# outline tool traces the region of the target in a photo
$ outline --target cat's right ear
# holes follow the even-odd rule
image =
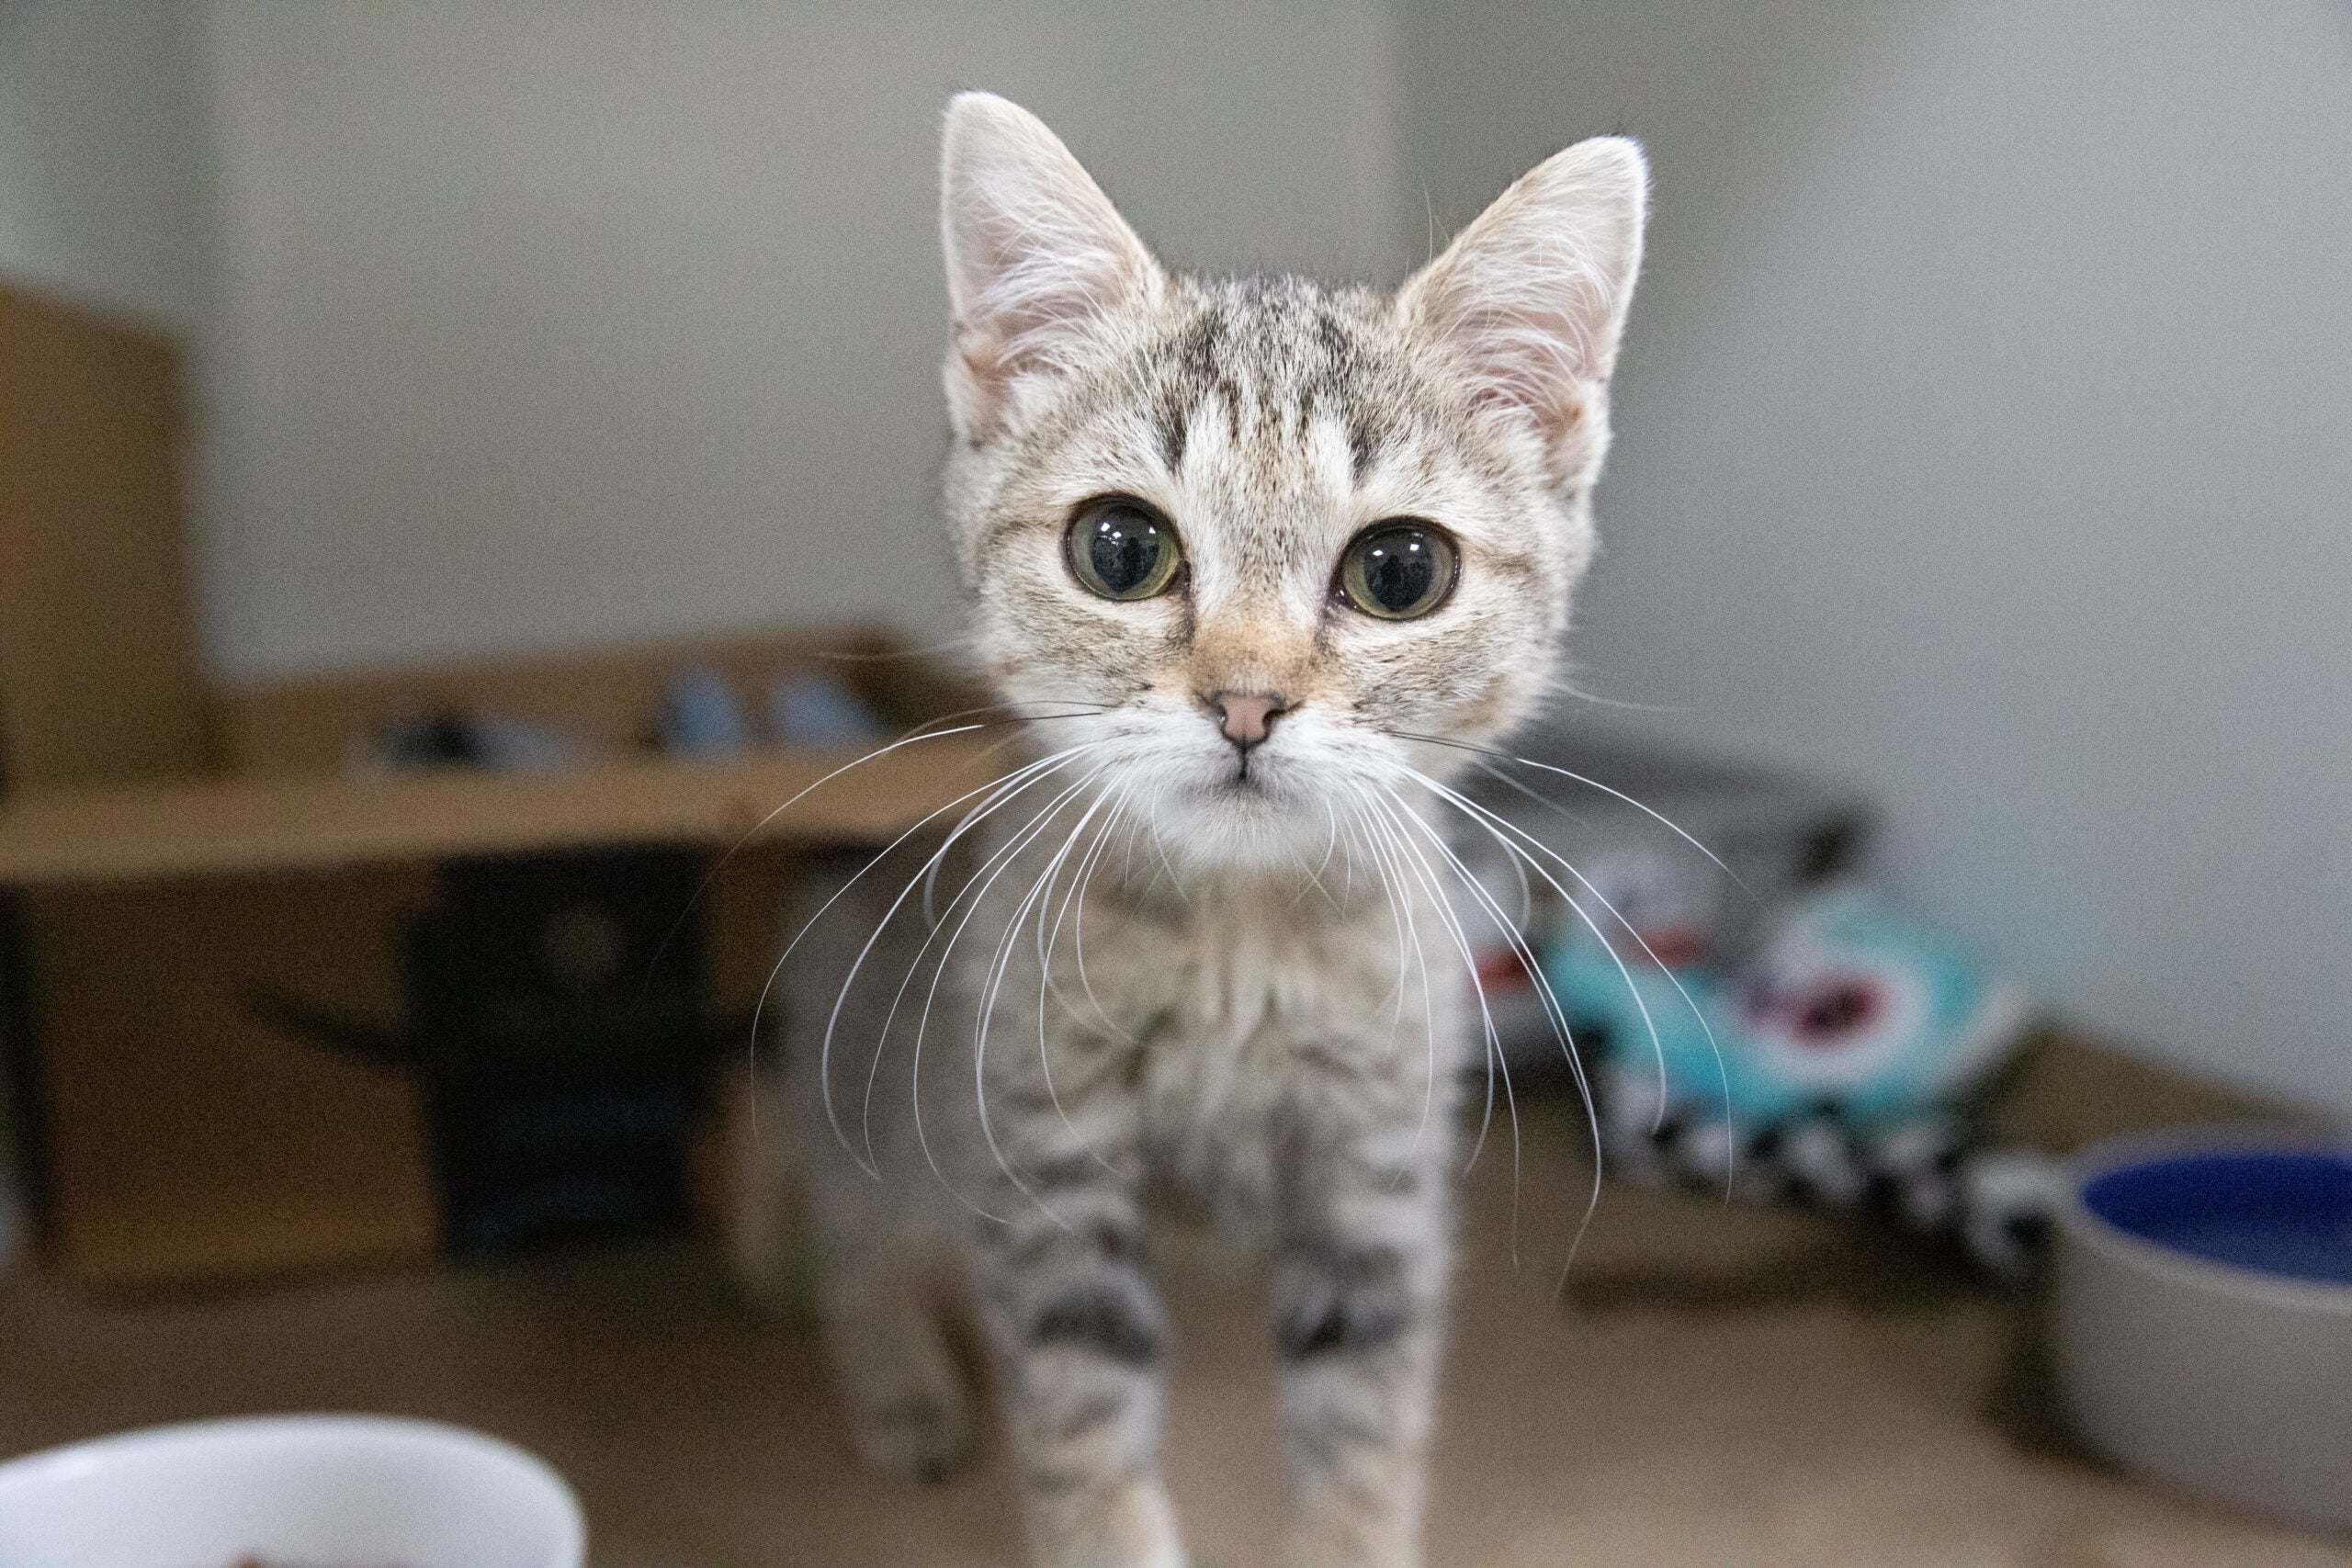
[[[1159,265],[1100,188],[1047,126],[1029,112],[990,93],[965,92],[947,107],[943,146],[941,218],[953,332],[944,376],[952,422],[959,437],[970,444],[983,443],[1040,383],[1066,370],[1104,314],[1164,284]]]
[[[1399,291],[1399,309],[1452,349],[1470,377],[1477,410],[1536,438],[1548,478],[1562,489],[1588,484],[1596,477],[1608,437],[1607,392],[1642,256],[1647,195],[1647,164],[1637,144],[1621,137],[1596,137],[1556,153],[1519,180]]]

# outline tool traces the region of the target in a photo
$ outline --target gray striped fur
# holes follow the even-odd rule
[[[1396,296],[1286,279],[1207,283],[1165,273],[1043,124],[1002,100],[967,94],[950,107],[943,201],[956,331],[946,375],[956,438],[945,481],[980,671],[1009,702],[1080,716],[1034,725],[1029,757],[1048,761],[949,854],[933,931],[915,896],[890,910],[920,861],[856,880],[791,955],[790,1083],[820,1255],[822,1324],[862,1453],[889,1472],[932,1477],[968,1452],[976,1420],[944,1324],[965,1310],[990,1362],[1036,1563],[1046,1568],[1173,1568],[1184,1560],[1156,1461],[1164,1324],[1145,1250],[1154,1223],[1172,1208],[1200,1214],[1272,1253],[1295,1568],[1404,1568],[1417,1562],[1448,1262],[1453,1083],[1475,1032],[1430,791],[1453,757],[1394,732],[1489,742],[1544,696],[1592,541],[1589,497],[1607,442],[1606,387],[1639,253],[1644,170],[1628,142],[1584,142],[1537,169]],[[1381,622],[1333,598],[1334,564],[1360,528],[1393,514],[1431,519],[1461,543],[1455,597],[1422,621]],[[1175,523],[1189,563],[1176,590],[1143,604],[1095,599],[1072,580],[1061,539],[1075,507],[1105,491],[1144,498]],[[1218,692],[1279,693],[1286,708],[1241,773],[1206,699]],[[880,931],[835,1021],[829,1003],[869,933]]]

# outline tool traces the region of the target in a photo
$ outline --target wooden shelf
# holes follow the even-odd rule
[[[949,735],[892,750],[821,784],[826,775],[855,761],[858,752],[772,752],[708,763],[642,758],[533,776],[451,771],[356,778],[273,775],[28,794],[0,803],[0,885],[50,886],[288,871],[627,842],[733,844],[751,833],[770,840],[835,841],[892,836],[1012,763],[990,739]],[[805,789],[786,812],[769,816]]]

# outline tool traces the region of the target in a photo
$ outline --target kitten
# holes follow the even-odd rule
[[[1051,1568],[1175,1568],[1184,1558],[1155,1461],[1163,1315],[1145,1265],[1147,1202],[1185,1202],[1272,1245],[1289,1470],[1288,1561],[1301,1568],[1396,1568],[1417,1562],[1447,1272],[1453,1084],[1475,1031],[1434,791],[1461,754],[1412,737],[1487,744],[1524,718],[1544,691],[1592,544],[1589,496],[1608,439],[1606,391],[1641,253],[1646,167],[1630,141],[1589,140],[1538,165],[1393,297],[1295,279],[1205,282],[1165,272],[1052,132],[1002,98],[966,93],[946,112],[942,210],[954,331],[944,375],[955,440],[944,484],[980,669],[1035,743],[1024,768],[971,800],[975,864],[931,887],[871,873],[848,883],[793,951],[787,1047],[819,1254],[820,1326],[865,1458],[909,1476],[941,1475],[965,1456],[975,1424],[942,1310],[962,1303],[990,1356],[1035,1563]]]

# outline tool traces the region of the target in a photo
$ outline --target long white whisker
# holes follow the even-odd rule
[[[1192,900],[1181,876],[1169,855],[1156,820],[1148,819],[1146,823],[1153,845],[1178,897],[1188,908],[1192,906]]]
[[[1628,974],[1625,977],[1628,993],[1634,998],[1652,1041],[1657,1082],[1657,1097],[1651,1131],[1654,1136],[1664,1127],[1669,1093],[1667,1060],[1658,1038],[1656,1024],[1638,989]],[[1473,763],[1485,774],[1529,799],[1573,822],[1581,823],[1581,819],[1520,781],[1510,777],[1483,756]],[[1574,873],[1589,894],[1598,898],[1621,925],[1671,980],[1675,978],[1655,953],[1638,930],[1600,894],[1598,888],[1565,858],[1555,855]],[[1623,975],[1625,967],[1611,941],[1602,936],[1600,941]],[[1468,815],[1467,795],[1455,802],[1457,807]],[[1519,866],[1522,888],[1526,886],[1524,868]],[[1496,829],[1483,822],[1479,822],[1491,836]],[[1703,1015],[1699,1015],[1702,1030],[1709,1028]],[[1517,866],[1520,855],[1506,856]],[[1585,911],[1570,900],[1581,919]],[[1591,921],[1587,918],[1584,922],[1590,928]],[[1675,980],[1678,990],[1681,989],[1679,982]],[[1690,1000],[1685,991],[1684,1000]],[[1726,1091],[1726,1115],[1728,1111]]]
[[[1069,800],[1080,795],[1102,771],[1100,766],[1064,789],[984,864],[985,879],[978,875],[950,902],[948,913],[953,914],[955,904],[969,897],[970,902],[944,945],[918,1021],[912,1045],[911,1082],[912,1119],[917,1140],[934,1176],[967,1209],[1001,1224],[1005,1219],[972,1203],[947,1181],[937,1162],[923,1124],[921,1107],[921,1059],[929,1020],[955,946],[996,881]],[[935,933],[926,940],[910,970],[910,977]],[[894,999],[891,1016],[895,1016],[898,1004]]]
[[[1120,1174],[1076,1126],[1060,1100],[1053,1079],[1046,1025],[1048,998],[1075,1013],[1052,979],[1052,953],[1057,950],[1058,937],[1073,899],[1080,900],[1080,926],[1076,941],[1076,954],[1082,982],[1084,975],[1082,940],[1083,896],[1099,852],[1108,841],[1125,795],[1124,788],[1109,801],[1109,811],[1072,873],[1070,887],[1064,895],[1050,934],[1046,934],[1042,907],[1038,923],[1040,936],[1038,955],[1040,970],[1038,1046],[1041,1071],[1048,1097],[1065,1128],[1108,1172]],[[1095,1010],[1113,1034],[1133,1045],[1132,1037],[1117,1026],[1095,1001]],[[1072,832],[1071,842],[1085,827],[1083,819]]]
[[[1424,780],[1500,841],[1500,829],[1556,863],[1579,883],[1628,933],[1675,989],[1702,1030],[1716,1066],[1725,1120],[1732,1116],[1727,1066],[1707,1016],[1669,965],[1653,949],[1639,931],[1577,866],[1516,825],[1445,785]],[[1595,934],[1618,965],[1647,1023],[1651,1018],[1619,954],[1581,906],[1535,863],[1535,868]],[[1660,1068],[1659,1110],[1652,1131],[1662,1125],[1668,1089],[1662,1048],[1652,1022],[1651,1034]],[[1727,1173],[1726,1200],[1732,1195],[1731,1180]]]
[[[1532,963],[1532,946],[1522,931],[1511,922],[1493,896],[1478,882],[1433,826],[1415,813],[1410,820],[1446,860],[1477,908],[1501,930],[1516,959],[1530,972],[1544,1005],[1544,1014],[1561,1044],[1564,1058],[1579,1087],[1591,1121],[1591,1098],[1584,1089],[1583,1074],[1564,1011],[1550,996],[1548,984]],[[1506,1099],[1512,1116],[1514,1196],[1512,1221],[1512,1241],[1516,1264],[1519,1220],[1519,1185],[1521,1151],[1515,1108],[1515,1096],[1510,1085],[1506,1062],[1503,1072]],[[1493,1045],[1498,1061],[1501,1055],[1499,1039]],[[1483,1001],[1483,979],[1477,981]],[[1597,1134],[1597,1119],[1592,1122]]]
[[[1659,1079],[1659,1115],[1662,1122],[1667,1089],[1666,1062],[1661,1037],[1642,993],[1619,953],[1579,902],[1537,866],[1538,872],[1599,941],[1617,968],[1645,1025],[1652,1044]],[[1509,850],[1512,847],[1501,839],[1496,829],[1485,819],[1490,815],[1458,793],[1423,774],[1414,773],[1442,799],[1456,807]],[[1580,872],[1569,865],[1570,872],[1589,892],[1595,891]],[[1524,854],[1512,854],[1509,858],[1523,862]],[[1513,827],[1514,836],[1525,837],[1524,833]]]
[[[912,957],[884,1019],[876,1054],[870,1065],[861,1119],[869,1155],[872,1147],[872,1100],[887,1038],[924,958],[938,935],[938,928],[933,924]],[[956,835],[949,839],[902,889],[886,917],[886,921],[933,872],[952,849]],[[1006,859],[1019,845],[1011,842],[990,853],[949,905],[950,913],[985,872]],[[1035,826],[1069,795],[1069,785],[1061,794],[1038,809],[1023,824],[1024,829]],[[957,827],[957,834],[977,828],[986,814],[968,815]],[[1010,796],[989,804],[990,812],[1010,803]]]
[[[1462,741],[1403,731],[1386,731],[1399,739],[1455,749],[1552,773],[1595,789],[1634,807],[1662,824],[1704,855],[1751,898],[1761,902],[1760,897],[1713,851],[1677,823],[1635,797],[1590,777],[1565,768]]]
[[[1398,886],[1397,906],[1404,913],[1404,924],[1414,943],[1414,961],[1420,976],[1420,1016],[1428,1046],[1428,1071],[1420,1093],[1420,1122],[1414,1130],[1414,1149],[1419,1152],[1420,1142],[1430,1130],[1430,1116],[1437,1104],[1437,1017],[1430,1001],[1430,961],[1427,951],[1420,943],[1420,921],[1414,919],[1414,903],[1407,886]],[[1399,973],[1397,976],[1397,1021],[1390,1029],[1390,1039],[1395,1039],[1395,1027],[1402,1024],[1407,977],[1402,972],[1402,952],[1399,952]],[[1400,828],[1387,820],[1377,820],[1391,845],[1411,850]],[[1386,818],[1376,800],[1366,792],[1356,798]],[[1396,858],[1397,870],[1405,870],[1403,858]]]
[[[1390,857],[1373,830],[1376,825],[1361,809],[1369,805],[1369,795],[1360,788],[1351,791],[1360,807],[1351,826],[1363,829],[1363,843],[1373,870],[1379,874],[1380,885],[1388,906],[1397,944],[1396,965],[1397,979],[1393,991],[1394,1007],[1391,1026],[1391,1043],[1400,1029],[1408,985],[1407,915]]]
[[[761,1021],[775,984],[789,956],[816,924],[849,889],[917,832],[975,796],[1005,790],[1016,795],[1038,775],[1088,749],[1089,745],[1056,752],[965,793],[924,816],[868,861],[825,900],[786,943],[765,977],[753,1010],[751,1032],[755,1046]],[[830,1125],[843,1148],[856,1157],[842,1130],[830,1096],[830,1055],[833,1029],[829,1021],[820,1059],[820,1095]],[[843,997],[857,970],[855,964],[843,982]],[[879,925],[864,950],[868,953],[883,929]],[[833,1017],[838,1018],[841,999],[837,997]]]
[[[1317,866],[1309,868],[1303,858],[1294,854],[1293,858],[1305,877],[1305,883],[1290,901],[1293,908],[1304,900],[1310,890],[1320,894],[1336,914],[1345,911],[1322,881],[1322,872],[1327,869],[1337,848],[1338,829],[1335,810],[1328,795],[1323,799],[1330,829],[1324,856]]]
[[[1529,940],[1510,923],[1498,902],[1462,867],[1459,859],[1433,827],[1416,817],[1415,820],[1432,842],[1456,867],[1473,897],[1505,932],[1514,953],[1532,981],[1548,1021],[1553,1025],[1588,1116],[1595,1168],[1587,1208],[1573,1239],[1559,1280],[1562,1290],[1597,1209],[1600,1191],[1603,1156],[1597,1107],[1586,1069],[1577,1055],[1569,1021]]]
[[[1475,955],[1450,897],[1444,892],[1443,880],[1417,845],[1400,836],[1399,841],[1412,857],[1417,880],[1429,892],[1442,924],[1453,938],[1477,998],[1487,1038],[1499,1049],[1498,1033],[1493,1021]],[[1398,815],[1417,818],[1418,815],[1392,791],[1381,790],[1394,805],[1395,811],[1385,814],[1393,823]],[[1467,880],[1457,857],[1453,860],[1456,873]],[[1419,823],[1426,833],[1429,825]]]
[[[1085,1140],[1060,1100],[1052,1077],[1048,1036],[1049,998],[1067,1006],[1052,979],[1052,958],[1062,922],[1079,886],[1078,871],[1082,871],[1089,855],[1104,840],[1115,819],[1115,797],[1099,795],[1075,825],[1040,878],[1041,897],[1032,889],[1037,900],[1036,947],[1040,981],[1037,1001],[1040,1068],[1049,1099],[1065,1128],[1082,1144]],[[1049,938],[1044,912],[1052,900],[1053,886],[1074,847],[1096,814],[1107,812],[1103,827],[1097,831],[1072,878],[1071,888],[1065,893]],[[1017,933],[1019,923],[1017,917],[1008,934]],[[1001,960],[1009,964],[1009,948]]]
[[[1418,924],[1408,898],[1405,907],[1419,976],[1425,1019],[1426,1066],[1424,1105],[1412,1145],[1418,1152],[1433,1113],[1437,1063],[1433,1007],[1425,951],[1419,935]],[[1415,853],[1415,847],[1378,800],[1367,797],[1367,803],[1386,819],[1394,842],[1408,854]],[[1387,798],[1408,816],[1413,815],[1408,807],[1392,795]],[[1442,904],[1442,893],[1431,887],[1431,897]]]
[[[1102,841],[1104,847],[1083,870],[1078,887],[1073,930],[1074,959],[1084,996],[1101,1021],[1117,1037],[1131,1046],[1136,1043],[1132,1034],[1117,1023],[1103,1006],[1091,985],[1085,960],[1084,930],[1086,908],[1086,889],[1099,865],[1107,858],[1109,823]],[[1130,792],[1123,788],[1114,810],[1114,821],[1124,813]],[[1128,822],[1127,843],[1131,852],[1136,827],[1131,818]],[[1132,855],[1123,872],[1124,876],[1132,876]]]
[[[995,721],[972,728],[988,728],[1005,723],[1035,724],[1056,719],[1096,716],[1105,711],[1099,706],[1063,704],[1075,706],[1076,711],[1035,716],[1015,716],[1012,719]],[[990,712],[1006,707],[1027,705],[1055,699],[1036,699],[1020,703],[1004,703],[981,706],[945,716],[933,723],[962,717],[968,714]],[[927,923],[931,923],[933,889],[938,866],[934,862],[924,882],[924,908]],[[1004,747],[1017,743],[1021,737],[1016,733],[990,748],[982,756],[991,755]]]
[[[1425,856],[1408,840],[1405,843],[1418,863],[1420,881],[1430,892],[1440,919],[1452,936],[1472,986],[1481,1017],[1487,1086],[1479,1135],[1463,1169],[1465,1175],[1474,1167],[1490,1126],[1497,1069],[1500,1066],[1510,1109],[1513,1135],[1513,1187],[1510,1245],[1514,1270],[1519,1264],[1520,1143],[1514,1100],[1510,1096],[1499,1033],[1493,1018],[1472,944],[1440,876]],[[1457,858],[1454,862],[1456,872],[1467,879]],[[1397,807],[1418,818],[1401,800]]]
[[[953,723],[948,722],[1021,705],[997,704],[960,711],[926,721],[898,739],[876,748],[831,771],[795,793],[743,833],[721,858],[721,865],[808,795],[856,768],[899,750],[919,742],[1012,724],[1036,723],[1046,719],[1085,716],[1103,711],[1096,706],[1077,712],[1047,715],[1015,715],[1009,718]],[[716,868],[696,890],[696,899],[702,895],[717,874]],[[674,937],[676,927],[668,934]]]
[[[1136,1043],[1130,1033],[1111,1018],[1092,990],[1085,970],[1083,933],[1086,891],[1095,870],[1105,857],[1113,834],[1116,831],[1131,790],[1123,784],[1111,799],[1102,824],[1091,846],[1081,856],[1055,918],[1053,930],[1044,945],[1050,951],[1057,942],[1064,921],[1074,914],[1074,955],[1083,994],[1100,1023],[1116,1038],[1130,1045]],[[1052,995],[1066,1008],[1071,1006],[1055,983]],[[1051,965],[1046,965],[1049,984]]]
[[[1102,742],[1089,742],[1053,754],[1015,772],[988,799],[968,811],[894,898],[855,957],[837,993],[821,1043],[820,1059],[820,1087],[829,1122],[837,1139],[870,1176],[880,1178],[874,1160],[870,1111],[873,1084],[880,1067],[896,1004],[877,1032],[873,1062],[869,1068],[863,1129],[865,1154],[862,1158],[847,1141],[830,1097],[830,1059],[841,1015],[860,971],[893,919],[930,869],[944,862],[963,836],[1023,793],[1079,758],[1098,749]]]
[[[1691,997],[1675,971],[1652,948],[1637,928],[1595,886],[1562,856],[1546,849],[1553,858],[1571,871],[1672,984],[1704,1034],[1717,1067],[1721,1098],[1726,1122],[1731,1119],[1731,1108],[1727,1071],[1720,1047],[1705,1012]],[[1570,816],[1565,808],[1482,761],[1479,765],[1492,777],[1540,805],[1564,816]],[[1651,1128],[1654,1134],[1663,1127],[1668,1092],[1664,1063],[1661,1056],[1658,1108]],[[1513,832],[1542,848],[1540,841],[1513,826]],[[1734,1196],[1733,1183],[1728,1171],[1725,1190],[1726,1202]]]
[[[986,1097],[986,1047],[994,1009],[1030,908],[1037,908],[1042,939],[1043,912],[1053,879],[1087,823],[1103,803],[1098,795],[1016,905],[985,973],[981,1001],[975,1019],[973,1064],[977,1113],[984,1139],[1001,1172],[1052,1222],[1069,1230],[1068,1223],[1031,1188],[1005,1156],[988,1111]],[[1040,1047],[1046,1036],[1043,1020],[1043,988],[1041,984]],[[1058,1111],[1058,1095],[1051,1095]]]
[[[898,739],[873,750],[831,771],[799,790],[766,814],[726,850],[701,880],[648,961],[649,973],[658,963],[731,859],[768,828],[776,818],[811,793],[856,768],[902,748],[924,740],[963,734],[1009,724],[1027,722],[1024,717],[965,723],[944,728],[931,728],[929,725],[965,716],[958,714],[925,723]]]

